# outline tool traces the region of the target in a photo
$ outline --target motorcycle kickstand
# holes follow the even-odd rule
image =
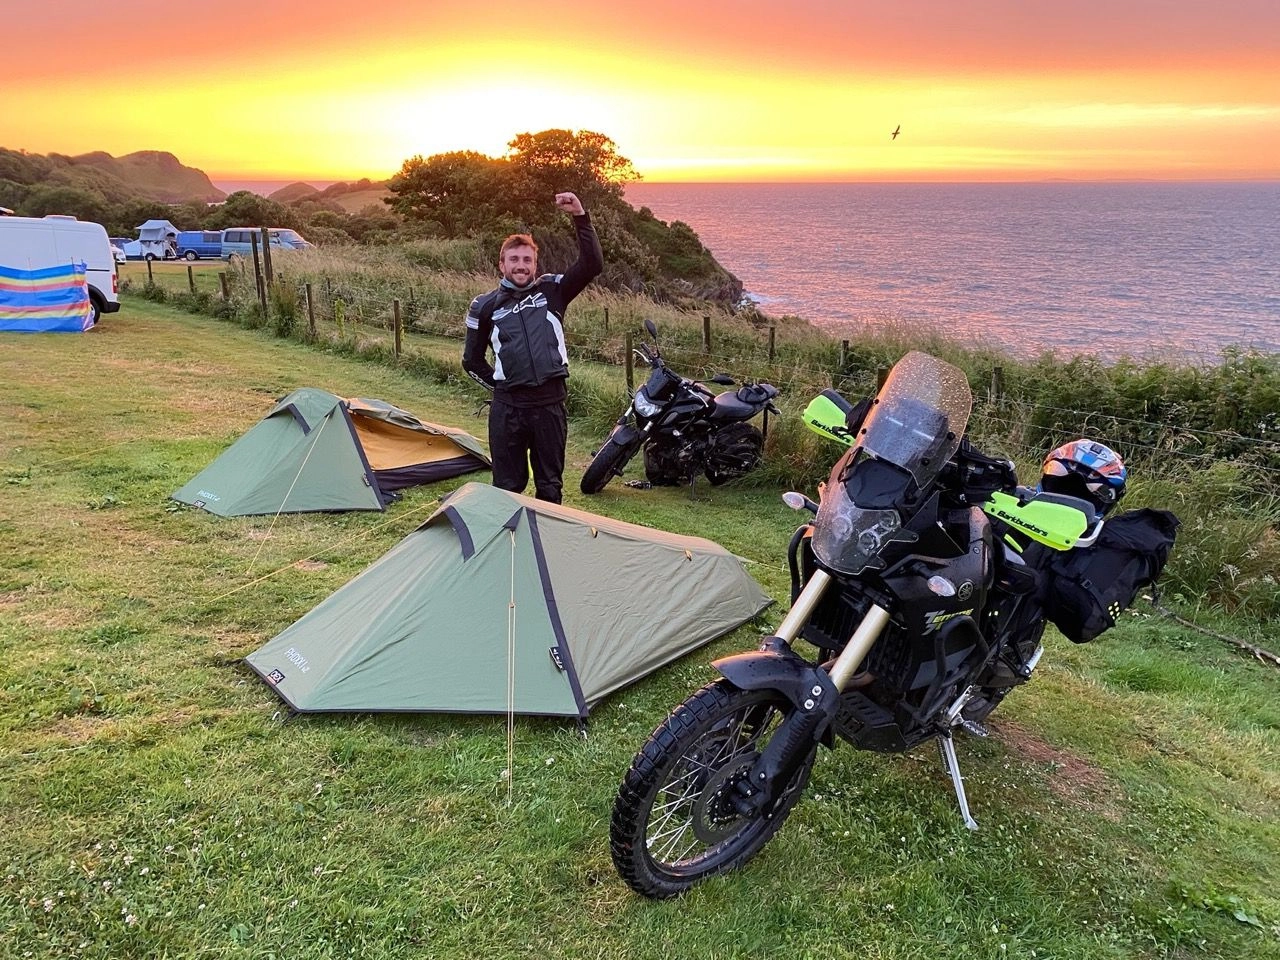
[[[966,828],[972,831],[979,830],[977,822],[971,815],[964,786],[962,777],[960,773],[952,735],[949,730],[945,735],[939,736],[938,741],[941,758],[944,769],[951,778],[958,803]]]

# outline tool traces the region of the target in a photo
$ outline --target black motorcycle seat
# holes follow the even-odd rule
[[[751,419],[759,410],[759,404],[746,403],[733,393],[727,391],[716,396],[713,405],[710,416],[711,420],[720,421],[724,420],[735,421]]]

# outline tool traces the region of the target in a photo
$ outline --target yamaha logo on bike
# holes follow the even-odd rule
[[[957,598],[962,602],[969,600],[973,592],[973,582],[966,580],[957,587]]]

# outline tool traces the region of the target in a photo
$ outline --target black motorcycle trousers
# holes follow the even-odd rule
[[[492,460],[493,486],[521,494],[527,486],[531,465],[537,499],[561,504],[567,436],[567,412],[563,402],[542,406],[520,407],[506,404],[496,395],[489,411],[489,443]]]

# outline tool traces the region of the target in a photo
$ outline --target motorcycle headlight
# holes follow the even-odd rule
[[[655,416],[660,411],[660,406],[651,401],[645,389],[642,385],[637,391],[633,399],[633,407],[638,414],[646,418]]]

